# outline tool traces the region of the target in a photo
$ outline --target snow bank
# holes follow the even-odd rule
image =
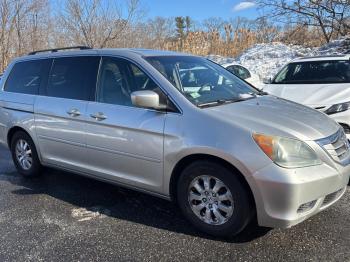
[[[338,54],[342,54],[350,52],[350,37],[346,37],[335,40],[323,46],[318,49],[318,54],[321,55]]]
[[[310,48],[305,48],[301,46],[290,45],[286,45],[281,43],[271,43],[269,44],[258,44],[246,50],[245,52],[235,59],[236,62],[246,67],[254,73],[258,75],[261,79],[271,77],[277,73],[283,65],[296,58],[315,54],[315,50]]]
[[[243,52],[241,55],[235,58],[228,58],[215,55],[209,55],[208,58],[220,64],[232,62],[236,62],[248,68],[252,72],[258,75],[260,79],[272,77],[287,63],[294,59],[299,57],[323,55],[340,54],[350,51],[350,37],[335,40],[319,48],[307,48],[302,46],[292,45],[288,45],[278,42],[263,44],[257,44]]]

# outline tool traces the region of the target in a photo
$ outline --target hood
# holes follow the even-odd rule
[[[270,84],[264,86],[264,91],[277,96],[299,103],[309,106],[313,107],[318,106],[329,106],[340,103],[350,101],[350,83],[345,83],[343,84]]]
[[[230,124],[247,130],[253,132],[286,137],[297,138],[303,140],[315,140],[329,136],[335,133],[340,127],[337,123],[324,114],[308,107],[289,101],[272,96],[263,96],[258,98],[250,99],[245,101],[207,108],[206,111],[214,117]]]

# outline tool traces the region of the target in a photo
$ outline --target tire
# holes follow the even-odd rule
[[[177,201],[185,217],[197,228],[201,231],[216,237],[230,238],[241,232],[249,223],[252,219],[255,213],[255,209],[253,204],[245,187],[236,175],[226,168],[218,163],[206,161],[196,161],[184,169],[178,181],[177,188]],[[208,191],[204,189],[204,180],[209,181],[210,186]],[[195,188],[201,185],[202,194],[198,195],[199,191]],[[192,207],[197,207],[202,210],[196,213]],[[214,197],[210,197],[205,198],[206,191]],[[190,199],[190,193],[195,195],[195,199]],[[210,216],[206,217],[207,209],[210,212]],[[214,186],[217,182],[219,190]],[[200,208],[205,205],[203,209]],[[222,210],[224,204],[225,208]],[[196,199],[201,198],[201,200]],[[223,212],[225,210],[228,212]]]
[[[30,136],[26,133],[22,131],[18,131],[12,136],[10,147],[13,161],[17,170],[22,176],[27,177],[34,177],[40,175],[42,167],[39,159],[35,145]],[[23,157],[24,152],[27,152],[26,155],[25,161],[21,163],[19,153],[20,150]],[[30,153],[28,152],[30,149]]]

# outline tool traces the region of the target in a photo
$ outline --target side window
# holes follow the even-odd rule
[[[66,57],[64,58],[55,58],[49,75],[49,79],[46,92],[47,97],[48,96],[80,100],[91,100],[95,91],[97,75],[100,57]]]
[[[228,66],[227,69],[229,71],[233,74],[237,76],[237,72],[235,70],[235,66]]]
[[[289,64],[289,65],[284,66],[278,73],[273,80],[272,83],[276,84],[280,83],[284,83],[287,82],[287,77],[294,68],[293,64]]]
[[[145,74],[140,68],[128,61],[116,58],[103,58],[103,61],[100,70],[97,99],[98,102],[118,105],[133,106],[131,100],[131,93],[135,91],[146,90],[151,90],[157,92],[160,97],[160,103],[166,103],[166,97],[154,81]]]
[[[39,93],[39,89],[40,85],[45,79],[48,73],[50,60],[44,59],[45,60],[40,60],[21,62],[16,63],[12,69],[8,78],[5,84],[4,89],[5,91],[18,93],[29,94],[35,95]]]
[[[245,68],[241,66],[237,65],[231,65],[233,66],[229,66],[227,69],[232,73],[238,77],[242,79],[246,79],[250,77],[251,76],[248,70]]]
[[[251,75],[249,71],[245,68],[241,66],[236,66],[238,67],[238,71],[240,76],[242,79],[246,79],[250,77],[251,77]]]

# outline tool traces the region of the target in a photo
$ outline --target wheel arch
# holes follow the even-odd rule
[[[14,126],[10,128],[7,133],[7,143],[9,148],[11,149],[11,142],[13,137],[15,133],[21,131],[25,133],[31,137],[33,141],[33,139],[31,135],[25,128],[18,126]]]
[[[236,175],[247,191],[251,202],[256,209],[256,203],[253,192],[248,182],[245,177],[239,169],[231,163],[224,159],[213,155],[207,154],[200,153],[188,155],[182,158],[175,166],[171,174],[169,189],[170,194],[170,198],[175,202],[177,201],[176,197],[177,187],[177,183],[180,176],[183,170],[190,164],[196,161],[204,160],[220,164],[232,172],[232,174]]]
[[[12,126],[8,131],[6,135],[7,143],[9,149],[11,150],[11,141],[13,137],[13,135],[17,132],[21,131],[27,134],[32,140],[35,146],[36,150],[38,154],[39,159],[41,162],[41,157],[40,150],[36,142],[37,142],[34,138],[34,134],[33,134],[28,130],[24,127],[16,125],[14,126]]]

